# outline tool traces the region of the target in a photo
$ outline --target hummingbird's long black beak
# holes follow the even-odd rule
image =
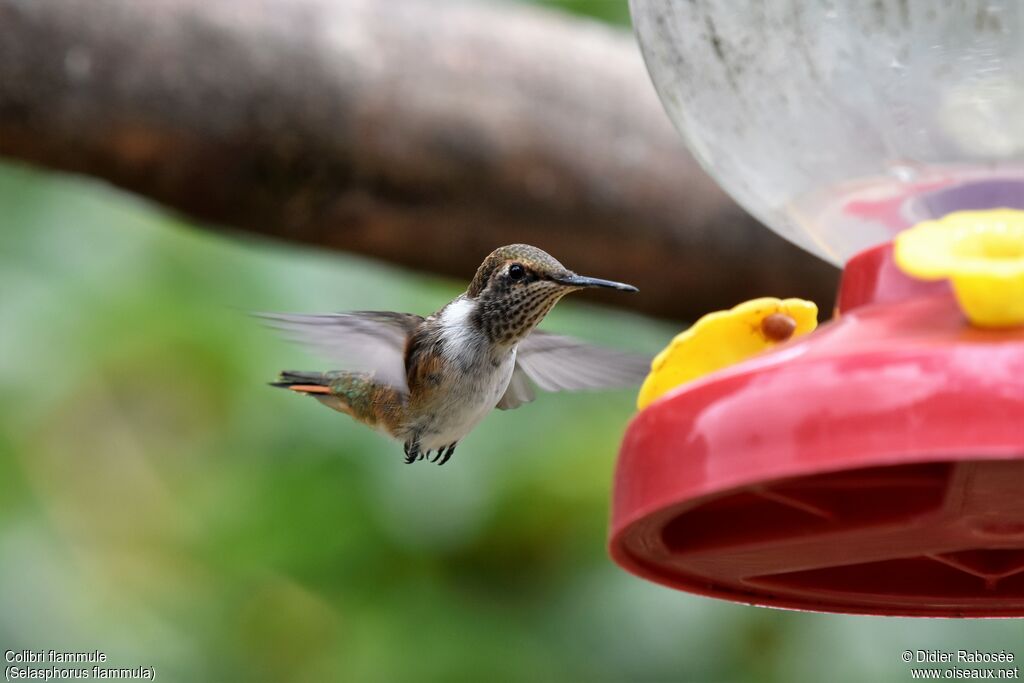
[[[607,288],[630,292],[638,292],[637,288],[628,284],[607,280],[577,275],[573,273],[567,273],[567,274],[553,278],[557,282],[564,285],[573,287],[584,288],[596,287]]]

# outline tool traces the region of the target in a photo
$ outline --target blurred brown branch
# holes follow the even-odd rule
[[[521,241],[540,245],[580,272],[633,282],[642,295],[607,299],[659,315],[686,318],[757,295],[801,295],[830,304],[836,271],[761,228],[714,185],[687,155],[658,103],[633,41],[623,32],[527,6],[389,0],[0,0],[0,154],[42,166],[100,177],[204,221],[301,242],[362,253],[421,269],[468,278],[483,255],[499,244]]]

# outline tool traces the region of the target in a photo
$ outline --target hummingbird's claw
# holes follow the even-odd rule
[[[417,460],[423,458],[423,454],[420,451],[417,443],[410,442],[406,442],[403,447],[405,455],[405,464],[411,464]]]
[[[437,457],[431,462],[437,462],[438,465],[443,465],[449,460],[455,449],[457,442],[454,442],[448,446],[446,450],[444,449],[438,449],[438,456],[440,459],[439,463]],[[441,455],[443,450],[443,456]]]

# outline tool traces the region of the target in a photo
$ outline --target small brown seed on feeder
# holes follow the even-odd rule
[[[769,340],[775,342],[782,342],[787,340],[794,334],[796,327],[796,322],[794,318],[784,313],[774,313],[763,318],[760,325],[762,334]]]

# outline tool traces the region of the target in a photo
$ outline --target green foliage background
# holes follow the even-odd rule
[[[757,609],[683,595],[636,579],[612,565],[605,550],[610,480],[619,439],[633,409],[631,393],[545,396],[521,410],[491,415],[445,468],[401,465],[401,448],[311,401],[264,386],[280,367],[322,368],[320,361],[280,341],[245,315],[248,310],[314,311],[375,308],[432,312],[465,286],[351,257],[210,234],[137,199],[91,182],[2,165],[0,172],[0,649],[102,649],[114,666],[154,665],[163,681],[445,681],[449,680],[670,681],[854,681],[910,678],[898,655],[905,649],[1002,648],[1024,655],[1020,622],[964,622],[841,617]],[[566,301],[544,327],[627,348],[657,349],[677,330],[660,323]],[[571,3],[570,9],[623,20],[623,3]]]

